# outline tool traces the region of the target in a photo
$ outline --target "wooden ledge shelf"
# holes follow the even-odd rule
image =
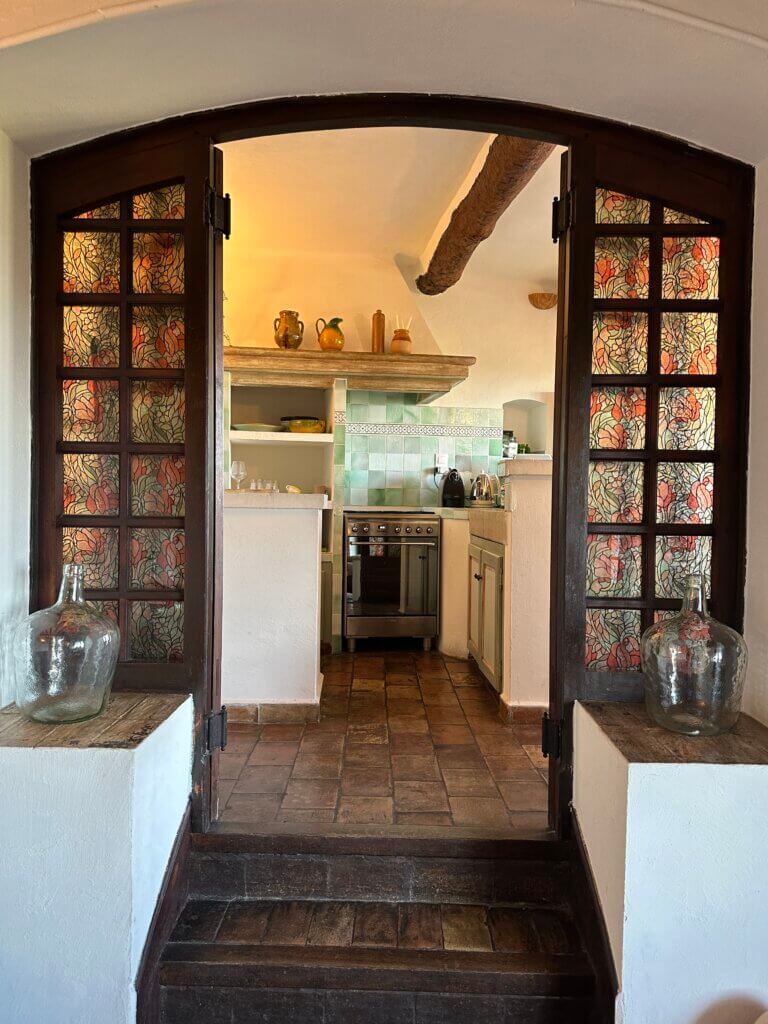
[[[255,431],[230,430],[230,441],[231,445],[240,444],[249,444],[287,446],[319,446],[333,444],[333,433],[310,433]]]
[[[441,396],[466,379],[476,359],[470,356],[373,354],[368,352],[328,352],[308,350],[283,350],[275,348],[227,347],[224,351],[224,369],[231,373],[232,386],[330,388],[337,379],[345,379],[349,390],[361,390],[416,393],[421,404],[426,404]]]
[[[730,733],[714,737],[690,737],[668,731],[654,724],[649,717],[643,704],[620,702],[586,702],[581,705],[629,763],[683,764],[687,763],[733,765],[741,764],[768,765],[768,728],[749,716],[742,713],[735,727]]]

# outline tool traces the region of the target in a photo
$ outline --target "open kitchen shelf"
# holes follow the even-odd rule
[[[328,445],[333,443],[333,433],[304,433],[230,430],[230,445],[243,444],[276,445],[286,447],[292,446],[321,445]]]

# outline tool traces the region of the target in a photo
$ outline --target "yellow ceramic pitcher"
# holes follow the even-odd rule
[[[324,318],[319,318],[316,322],[316,328],[319,346],[323,351],[339,351],[344,348],[345,338],[343,333],[338,325],[342,322],[342,318],[334,317],[327,323]],[[319,324],[323,325],[321,330]]]

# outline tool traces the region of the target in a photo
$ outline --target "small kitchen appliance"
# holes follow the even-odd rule
[[[489,474],[481,471],[477,476],[473,482],[470,492],[470,505],[478,507],[495,507],[499,504],[500,490],[500,485],[499,478],[494,474]]]
[[[429,650],[439,630],[440,518],[432,513],[358,512],[344,515],[344,567],[345,589],[343,628],[348,650],[354,651],[357,638],[386,637],[414,637],[422,639],[425,650]]]
[[[465,499],[465,490],[462,478],[458,470],[454,468],[447,473],[443,481],[442,490],[442,507],[463,508]]]

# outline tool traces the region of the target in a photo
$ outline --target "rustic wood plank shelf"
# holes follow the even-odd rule
[[[319,446],[333,444],[333,433],[304,433],[231,430],[230,435],[230,444],[235,444],[291,446],[303,447],[309,445]]]
[[[227,347],[224,351],[224,369],[231,373],[232,386],[330,388],[337,379],[346,379],[349,390],[364,390],[415,393],[423,405],[445,394],[467,378],[471,366],[476,362],[475,357],[413,354],[408,356],[362,352],[331,352],[249,347]]]

